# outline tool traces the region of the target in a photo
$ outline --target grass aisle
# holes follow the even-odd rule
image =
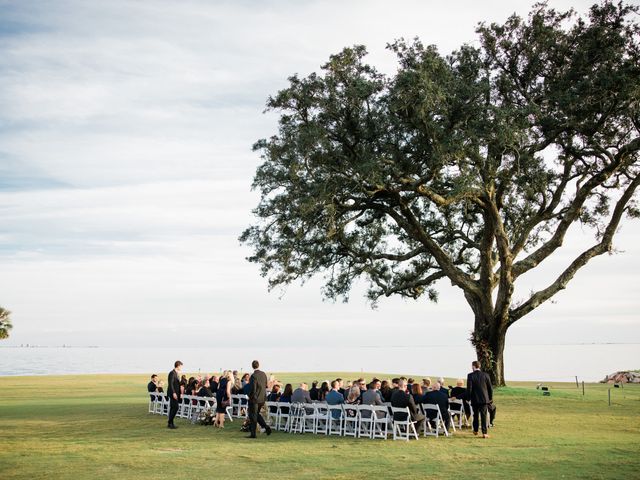
[[[147,414],[146,375],[90,375],[84,376],[0,377],[0,479],[137,479],[156,476],[167,478],[244,478],[353,479],[380,476],[387,478],[546,478],[640,478],[640,384],[612,391],[613,406],[607,407],[607,385],[588,384],[585,397],[572,384],[551,384],[552,396],[544,398],[533,383],[515,382],[497,392],[498,417],[490,439],[484,440],[475,437],[466,429],[449,438],[430,438],[409,442],[292,435],[276,432],[267,439],[264,435],[256,441],[247,440],[239,430],[241,421],[228,422],[224,432],[177,419],[178,431],[166,430],[166,418]],[[341,377],[354,379],[362,374],[326,372],[307,374],[281,374],[277,377],[286,382]]]

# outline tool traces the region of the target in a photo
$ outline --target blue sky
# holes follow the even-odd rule
[[[502,21],[511,13],[527,14],[531,2],[455,2],[393,2],[259,2],[61,1],[0,1],[0,268],[0,305],[12,310],[15,327],[9,343],[124,345],[177,343],[202,346],[218,336],[261,344],[265,338],[322,345],[329,331],[337,343],[377,344],[390,318],[403,320],[398,326],[411,334],[408,344],[466,343],[473,320],[460,292],[442,282],[439,304],[388,299],[372,312],[357,287],[349,304],[322,302],[317,281],[269,294],[255,267],[243,260],[249,252],[236,241],[258,199],[249,187],[259,159],[250,149],[254,141],[275,132],[275,116],[262,113],[267,96],[284,87],[292,73],[309,74],[345,45],[367,44],[370,62],[385,72],[393,72],[395,62],[385,45],[397,38],[417,36],[447,52],[474,39],[477,21]],[[508,336],[513,343],[640,342],[638,286],[640,227],[626,223],[615,244],[623,253],[594,260],[558,298],[515,325]],[[518,291],[523,296],[542,286],[588,242],[588,235],[576,227],[559,255],[539,271],[524,277]],[[590,2],[550,2],[562,10],[570,5],[583,12]]]

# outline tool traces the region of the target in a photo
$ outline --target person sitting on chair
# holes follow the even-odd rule
[[[197,393],[197,396],[202,397],[213,397],[213,394],[210,388],[210,382],[207,378],[204,382],[204,383]]]
[[[312,382],[312,386],[310,390],[309,391],[310,397],[313,401],[317,401],[318,399],[319,392],[318,385],[319,382],[316,380]]]
[[[274,384],[270,393],[267,398],[267,401],[274,402],[280,401],[281,395],[280,389],[280,385],[278,384]]]
[[[400,378],[397,383],[398,387],[391,396],[391,406],[397,408],[407,408],[408,406],[412,421],[417,422],[422,421],[425,417],[421,414],[419,414],[413,397],[406,391],[407,383],[406,379]],[[394,412],[394,420],[399,421],[406,421],[406,415],[401,412]]]
[[[455,387],[450,387],[450,398],[454,400],[462,400],[465,416],[469,419],[471,415],[471,411],[469,403],[467,401],[466,393],[466,389],[464,385],[464,379],[457,379]]]
[[[158,382],[158,378],[157,374],[152,374],[151,377],[150,382],[149,382],[147,387],[149,393],[153,393],[158,391],[158,387],[157,382]]]
[[[445,381],[443,377],[439,377],[438,381],[440,385],[440,390],[443,394],[444,392],[449,398],[449,391],[447,387],[445,385]]]
[[[158,383],[157,392],[160,393],[164,393],[164,381],[160,380]]]
[[[326,381],[324,381],[321,386],[318,392],[316,400],[323,402],[325,401],[326,397],[330,390],[329,383]],[[312,399],[313,401],[313,397],[311,397]]]
[[[411,393],[413,397],[416,404],[421,402],[423,397],[423,391],[421,385],[415,382],[412,386]]]
[[[368,387],[366,391],[362,393],[361,400],[361,404],[366,405],[384,405],[383,401],[382,401],[379,393],[376,389],[377,382],[373,381],[368,384]]]
[[[338,405],[346,403],[344,397],[339,391],[339,383],[336,379],[330,383],[332,388],[327,394],[325,400],[328,405]],[[340,412],[336,410],[332,410],[332,414],[333,418],[340,418]]]
[[[302,382],[299,387],[293,393],[291,397],[291,403],[312,403],[308,390],[307,391],[308,386],[306,383]]]
[[[447,393],[441,390],[441,386],[439,382],[437,382],[433,385],[433,389],[424,394],[422,402],[424,404],[433,404],[438,405],[445,427],[450,428],[450,420],[448,398]],[[427,410],[426,412],[432,427],[436,428],[436,423],[437,413],[433,410]]]

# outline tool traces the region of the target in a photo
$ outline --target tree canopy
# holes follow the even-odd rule
[[[461,289],[475,317],[473,341],[479,356],[496,384],[503,384],[502,352],[507,328],[559,292],[590,259],[612,250],[612,239],[623,218],[640,215],[633,196],[640,180],[637,161],[640,142],[640,45],[636,6],[608,1],[593,6],[584,19],[572,11],[561,12],[537,3],[526,20],[514,14],[503,24],[480,24],[478,46],[465,45],[448,55],[441,55],[435,46],[400,39],[387,46],[398,58],[397,73],[386,76],[365,62],[365,46],[347,47],[321,67],[323,73],[289,77],[289,86],[268,99],[268,109],[280,112],[278,133],[253,145],[263,158],[252,185],[262,193],[255,214],[259,221],[240,236],[255,249],[249,260],[260,265],[272,288],[323,273],[327,298],[347,298],[355,278],[368,279],[368,297],[374,302],[386,295],[437,300],[436,282],[444,277]],[[517,279],[554,254],[563,243],[568,229],[578,221],[593,232],[593,245],[579,254],[543,289],[514,297]]]

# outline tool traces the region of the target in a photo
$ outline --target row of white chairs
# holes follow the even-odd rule
[[[176,417],[187,419],[194,421],[202,411],[208,409],[215,410],[217,405],[216,397],[203,397],[192,395],[182,395],[176,415]],[[232,422],[234,418],[245,418],[247,414],[248,397],[245,395],[232,395],[230,405],[226,407],[226,415]],[[168,397],[165,393],[151,392],[149,400],[148,412],[153,414],[168,415],[169,413],[170,402]]]
[[[409,407],[402,408],[392,407],[389,403],[382,406],[372,405],[351,405],[347,404],[329,405],[323,402],[308,403],[266,402],[268,423],[275,429],[291,433],[308,433],[372,439],[378,438],[387,439],[390,431],[394,440],[401,439],[419,438],[415,423],[411,418]],[[424,436],[438,436],[442,433],[447,437],[449,434],[439,407],[433,403],[418,406],[426,418],[421,422]],[[429,413],[433,420],[428,419]],[[396,420],[394,417],[405,418]]]
[[[309,404],[302,404],[283,402],[266,402],[267,420],[274,429],[294,433],[309,433],[330,435],[351,436],[355,438],[388,438],[390,429],[394,440],[401,439],[418,438],[415,422],[411,421],[408,408],[400,409],[393,407],[388,402],[384,406],[368,405],[329,405],[323,402],[317,402]],[[417,404],[420,411],[425,417],[421,424],[424,436],[439,436],[442,432],[446,437],[450,434],[445,423],[439,406],[434,404]],[[195,422],[203,409],[216,410],[216,397],[200,397],[192,395],[183,395],[176,416]],[[232,422],[234,418],[246,418],[247,414],[248,399],[247,395],[235,394],[231,396],[230,405],[226,407],[226,415]],[[168,415],[170,402],[165,393],[152,392],[150,396],[148,412],[154,414]],[[464,413],[464,406],[462,400],[450,400],[449,412],[453,431],[468,421]],[[394,413],[405,418],[405,420],[393,420]]]

